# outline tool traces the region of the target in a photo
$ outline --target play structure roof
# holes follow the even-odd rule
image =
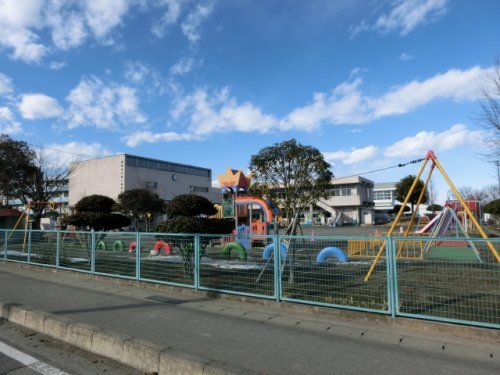
[[[247,188],[250,184],[251,176],[249,175],[245,175],[242,170],[235,170],[227,167],[225,174],[218,174],[218,179],[221,187],[233,187],[235,186]]]

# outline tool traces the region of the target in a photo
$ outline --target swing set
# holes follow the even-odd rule
[[[56,203],[52,201],[31,201],[26,204],[17,221],[13,227],[9,235],[8,240],[9,240],[24,218],[24,233],[23,240],[22,253],[25,253],[30,220],[30,216],[32,207],[41,205],[50,207],[51,210],[55,210],[56,206]]]
[[[408,237],[412,228],[414,222],[417,215],[418,209],[424,198],[431,177],[434,170],[437,169],[445,180],[463,209],[464,211],[463,215],[469,218],[474,225],[483,239],[488,239],[488,236],[475,216],[447,174],[442,165],[437,158],[433,151],[428,151],[406,196],[399,210],[395,219],[386,235],[388,237],[392,235],[402,216],[405,208],[409,201],[428,163],[430,163],[430,167],[425,180],[423,188],[417,200],[416,206],[412,213],[409,223],[404,232],[402,237]],[[387,240],[384,240],[375,256],[367,273],[364,279],[365,282],[368,282],[387,245]],[[487,241],[486,244],[496,260],[500,264],[500,256],[491,242]],[[405,248],[405,242],[415,240],[401,240],[396,255],[396,259],[400,259]],[[455,222],[459,226],[460,220],[453,213],[455,212],[448,209],[449,215]],[[476,247],[472,246],[474,253],[479,257]],[[468,237],[467,233],[461,228],[462,232]],[[424,250],[428,250],[428,246]],[[470,239],[468,242],[471,243]]]

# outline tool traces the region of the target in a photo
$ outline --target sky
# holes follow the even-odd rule
[[[433,150],[457,185],[479,188],[497,183],[496,170],[482,160],[487,133],[476,124],[481,98],[479,88],[491,72],[500,53],[500,2],[488,0],[366,0],[335,2],[331,1],[165,0],[0,0],[0,132],[43,148],[47,157],[60,163],[119,153],[127,153],[211,168],[214,176],[229,167],[247,170],[250,157],[264,147],[292,138],[320,149],[337,177],[366,172],[423,157],[427,150]],[[416,165],[363,175],[377,182],[395,181],[418,170]],[[448,189],[440,178],[432,178],[440,200],[444,200]]]

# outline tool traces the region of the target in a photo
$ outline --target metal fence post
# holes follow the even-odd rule
[[[281,298],[281,254],[279,234],[275,234],[273,239],[274,243],[274,282],[275,296],[276,302],[280,302]]]
[[[398,315],[399,309],[399,298],[398,285],[397,262],[397,254],[396,247],[393,241],[392,250],[391,264],[392,274],[392,282],[393,308],[393,312],[394,316]]]
[[[194,280],[195,288],[198,290],[200,286],[200,234],[196,233],[194,239],[195,243],[194,244]]]
[[[141,277],[141,233],[137,231],[136,236],[136,245],[135,249],[136,253],[136,280],[139,281]]]
[[[28,231],[28,238],[27,249],[28,247],[27,254],[27,262],[30,263],[31,261],[31,244],[32,232],[32,228],[30,227]]]
[[[93,229],[91,232],[91,273],[94,274],[95,272],[96,254],[96,242],[95,233]]]
[[[59,268],[60,264],[60,260],[61,242],[61,232],[58,230],[56,234],[56,255],[55,264],[56,268]]]
[[[386,271],[387,287],[388,309],[392,317],[395,317],[395,309],[394,290],[393,286],[394,286],[393,260],[395,252],[394,251],[394,245],[393,238],[390,236],[386,238]]]
[[[4,241],[4,259],[7,260],[8,243],[8,239],[9,239],[8,235],[8,231],[6,229],[4,233],[5,234]]]

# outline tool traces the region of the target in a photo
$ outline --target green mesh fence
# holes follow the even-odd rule
[[[94,272],[108,275],[113,275],[130,278],[136,278],[136,261],[135,252],[128,252],[136,241],[137,234],[116,232],[95,232],[95,261]]]
[[[280,237],[280,249],[281,257],[280,266],[281,288],[282,298],[286,300],[311,303],[318,303],[353,308],[387,312],[389,308],[389,302],[387,282],[387,262],[385,258],[385,249],[382,253],[382,259],[377,265],[370,279],[366,283],[364,279],[370,267],[371,262],[379,251],[384,241],[379,239],[363,238],[354,239],[334,237],[289,237]]]
[[[28,261],[28,252],[29,236],[29,232],[22,230],[16,230],[12,231],[8,231],[7,250],[6,259],[16,261]]]
[[[463,238],[457,239],[430,239],[420,238],[420,255],[414,259],[405,259],[401,255],[407,245],[407,240],[401,239],[394,240],[396,254],[395,261],[397,292],[397,309],[399,314],[405,314],[410,316],[440,318],[478,323],[500,324],[500,264],[496,259],[494,252],[500,253],[500,242],[487,242],[477,239],[468,240]]]
[[[30,251],[30,259],[31,263],[52,266],[56,266],[57,250],[57,231],[50,231],[32,230],[29,237]]]
[[[6,259],[7,253],[7,240],[9,232],[6,230],[0,230],[0,260],[5,259]]]
[[[269,236],[250,235],[240,236],[218,236],[200,235],[200,242],[199,281],[200,288],[210,290],[271,297],[275,296],[275,267],[273,259],[263,259],[263,252],[266,247],[273,244],[273,237]]]
[[[195,235],[181,235],[158,233],[142,233],[140,237],[140,276],[142,280],[161,282],[194,287],[195,283],[195,261],[194,257],[195,247]],[[137,248],[134,248],[134,255]]]
[[[60,231],[60,248],[59,263],[60,267],[82,271],[91,272],[92,244],[92,232],[78,231]]]
[[[141,280],[265,298],[277,298],[287,301],[348,308],[374,312],[500,328],[500,239],[436,238],[423,237],[407,238],[299,236],[224,236],[184,234],[68,231],[48,231],[0,230],[0,260],[24,262],[108,275],[112,277],[140,278]],[[373,272],[368,274],[373,264]]]

